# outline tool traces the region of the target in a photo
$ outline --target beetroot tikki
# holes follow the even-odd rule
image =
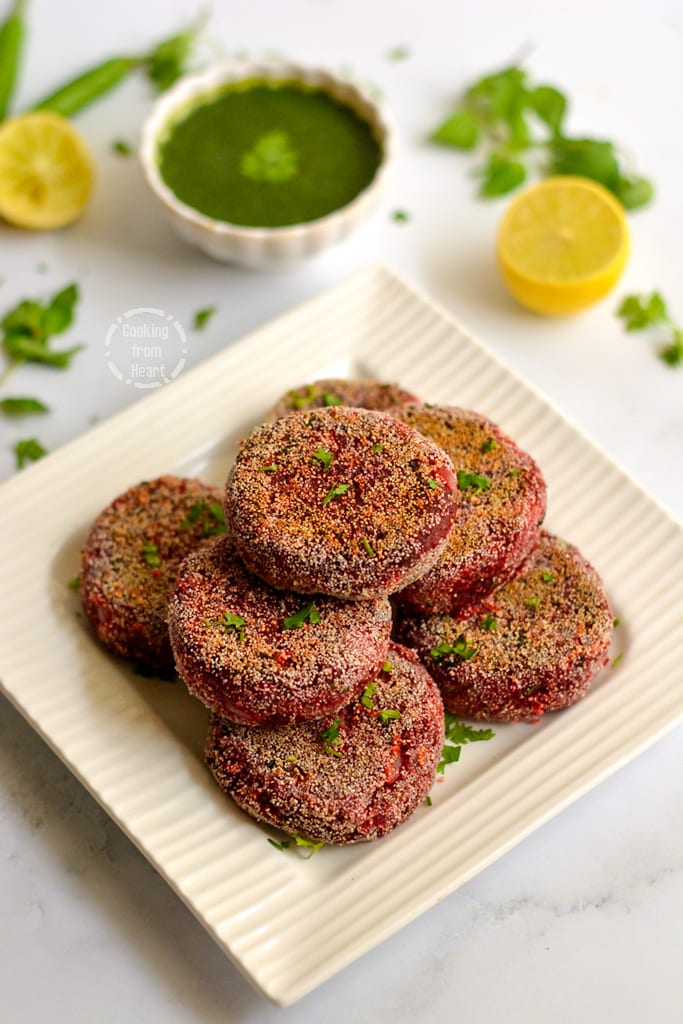
[[[80,591],[84,611],[102,642],[118,655],[135,660],[143,667],[166,674],[173,671],[173,657],[166,623],[169,598],[173,590],[179,565],[186,555],[211,538],[226,531],[221,490],[194,479],[163,476],[131,488],[120,496],[99,515],[90,530],[83,550]]]
[[[389,414],[339,406],[290,414],[271,424],[261,425],[244,441],[228,480],[226,491],[226,515],[237,550],[249,568],[273,586],[305,593],[323,593],[356,600],[387,595],[417,579],[436,562],[448,539],[455,516],[458,490],[450,459],[438,446]]]
[[[576,548],[543,531],[539,544],[515,578],[502,586],[482,606],[461,621],[446,615],[407,617],[400,632],[404,641],[414,647],[440,686],[447,711],[469,718],[488,720],[537,720],[542,714],[570,706],[585,695],[596,673],[606,664],[613,627],[612,611],[600,578]]]
[[[412,652],[392,644],[383,670],[365,689],[357,701],[321,721],[274,728],[251,728],[212,717],[206,749],[206,760],[218,784],[251,816],[285,830],[319,842],[342,844],[370,840],[383,835],[406,819],[425,797],[433,783],[444,740],[443,706],[437,686]]]
[[[397,599],[404,608],[425,613],[458,614],[461,610],[480,601],[495,588],[511,577],[538,541],[540,524],[544,518],[546,506],[546,486],[537,464],[493,423],[480,414],[459,408],[422,405],[397,410],[396,415],[438,445],[450,456],[456,472],[461,498],[457,526],[437,563],[424,575],[401,592]]]
[[[390,639],[391,609],[387,599],[348,603],[329,596],[308,597],[272,588],[244,568],[228,537],[222,537],[186,558],[180,569],[176,589],[169,608],[169,627],[177,669],[191,692],[215,712],[234,721],[255,725],[292,723],[319,718],[335,712],[356,697],[385,661]]]
[[[386,411],[398,406],[419,401],[418,397],[394,384],[384,383],[370,379],[353,380],[341,379],[324,379],[289,391],[282,396],[267,416],[267,420],[272,421],[295,411],[337,406],[341,405],[379,411]]]

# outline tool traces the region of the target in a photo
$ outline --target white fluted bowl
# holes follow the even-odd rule
[[[290,265],[315,254],[348,236],[375,208],[384,189],[393,154],[393,131],[388,113],[383,103],[349,78],[329,71],[284,60],[264,60],[237,60],[213,66],[200,74],[183,78],[157,101],[143,126],[140,157],[147,183],[176,231],[183,238],[215,259],[257,269],[272,269]],[[241,226],[209,217],[179,199],[163,180],[159,171],[158,148],[165,131],[181,112],[191,110],[200,103],[202,96],[211,97],[224,85],[245,79],[297,81],[320,88],[351,108],[369,123],[381,147],[380,164],[371,182],[348,204],[320,218],[290,226],[269,228]]]

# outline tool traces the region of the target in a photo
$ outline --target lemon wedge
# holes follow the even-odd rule
[[[623,208],[613,195],[597,183],[581,177],[559,176],[549,178],[523,191],[510,204],[503,217],[498,231],[497,252],[499,267],[504,282],[511,293],[523,306],[544,315],[566,315],[582,310],[600,299],[615,285],[625,266],[629,251],[629,235]]]
[[[0,125],[0,216],[15,226],[36,230],[47,230],[62,227],[76,220],[87,205],[93,186],[93,163],[85,142],[70,122],[58,114],[38,111],[10,119]]]

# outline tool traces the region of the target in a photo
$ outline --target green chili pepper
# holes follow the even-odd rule
[[[17,78],[24,37],[24,0],[16,0],[7,18],[0,28],[0,121],[6,117],[7,112]]]
[[[90,69],[38,102],[33,109],[52,111],[69,118],[113,89],[123,81],[133,69],[137,68],[144,62],[144,58],[135,58],[119,57],[110,59]]]

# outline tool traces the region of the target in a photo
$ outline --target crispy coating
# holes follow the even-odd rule
[[[218,784],[250,815],[293,834],[328,843],[343,844],[374,839],[389,831],[406,819],[425,797],[433,783],[444,740],[443,705],[436,684],[418,662],[414,654],[394,644],[387,653],[391,671],[381,671],[365,700],[369,707],[357,700],[340,711],[336,718],[277,728],[251,728],[212,717],[206,748],[206,760]],[[382,716],[382,712],[398,712],[397,717]]]
[[[414,648],[441,688],[446,710],[464,717],[485,720],[536,720],[546,712],[566,708],[584,696],[597,672],[606,664],[613,630],[613,614],[601,579],[577,548],[543,531],[539,544],[514,579],[504,584],[481,606],[460,620],[448,615],[423,616],[411,614],[401,623],[400,634],[403,641]],[[444,653],[443,645],[458,649],[460,653]]]

